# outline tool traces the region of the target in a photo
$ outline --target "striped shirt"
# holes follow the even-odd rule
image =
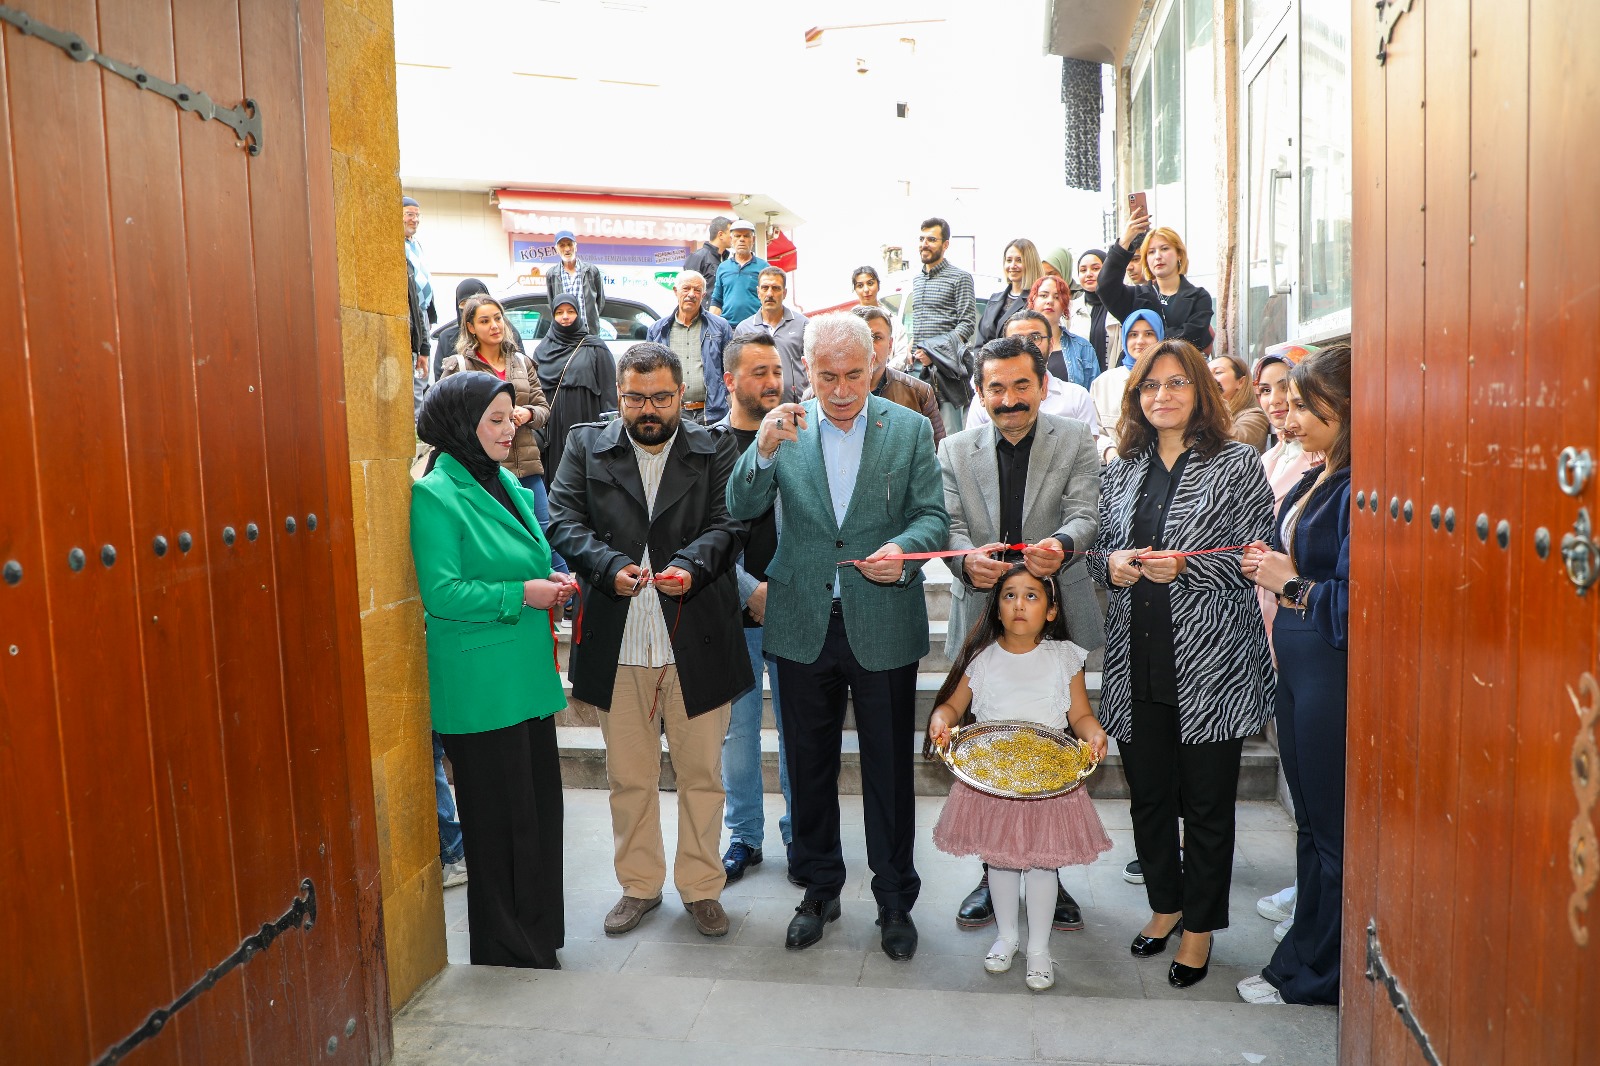
[[[559,285],[558,294],[571,294],[575,299],[580,323],[587,332],[596,332],[596,326],[588,321],[586,306],[589,296],[585,279],[586,265],[581,259],[575,259],[573,269],[567,270],[564,263],[555,267]]]
[[[954,334],[953,348],[959,352],[974,336],[979,321],[972,276],[951,264],[947,259],[941,259],[936,266],[924,269],[913,281],[912,306],[912,346],[948,334]]]
[[[619,665],[659,668],[675,661],[669,633],[659,597],[652,585],[632,598],[626,619],[618,661]],[[646,501],[652,517],[657,494],[676,436],[676,431],[659,452],[651,453],[629,438],[637,461]],[[641,564],[643,569],[654,573],[647,540]]]

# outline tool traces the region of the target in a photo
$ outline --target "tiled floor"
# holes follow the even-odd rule
[[[1087,929],[1051,936],[1058,983],[1042,995],[1025,989],[1021,965],[996,978],[980,965],[994,932],[959,930],[953,920],[955,907],[976,881],[978,864],[936,852],[929,839],[942,799],[919,797],[917,862],[924,886],[915,913],[920,949],[911,963],[892,963],[880,950],[864,858],[859,797],[843,797],[846,859],[851,871],[842,917],[812,949],[794,953],[783,948],[784,931],[800,892],[786,881],[776,824],[782,798],[768,796],[769,860],[723,894],[732,927],[726,939],[700,937],[669,884],[664,904],[627,937],[606,939],[600,921],[619,893],[611,868],[609,814],[602,790],[567,791],[567,939],[560,973],[467,967],[466,890],[445,892],[451,966],[395,1019],[396,1063],[642,1063],[951,1066],[957,1063],[1289,1064],[1311,1066],[1336,1059],[1336,1013],[1332,1008],[1252,1007],[1239,1002],[1233,985],[1270,957],[1272,925],[1255,914],[1254,901],[1292,881],[1293,823],[1276,803],[1240,803],[1230,929],[1218,933],[1209,978],[1181,993],[1164,980],[1169,958],[1135,960],[1126,945],[1148,916],[1142,888],[1124,883],[1120,871],[1133,853],[1125,800],[1096,802],[1116,847],[1093,866],[1065,870],[1064,882],[1084,908]],[[670,855],[676,818],[674,796],[666,794],[661,805]]]

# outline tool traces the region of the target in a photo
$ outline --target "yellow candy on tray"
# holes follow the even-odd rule
[[[1089,750],[1067,735],[1029,723],[1013,722],[991,722],[967,727],[957,732],[949,751],[942,753],[944,760],[961,779],[984,792],[1016,798],[1045,797],[1060,794],[1074,787],[1097,766]]]

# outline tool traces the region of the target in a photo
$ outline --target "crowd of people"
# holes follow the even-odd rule
[[[552,717],[566,705],[554,650],[558,625],[570,624],[570,703],[594,708],[604,739],[619,900],[603,921],[607,936],[626,936],[661,904],[668,871],[658,804],[662,735],[676,777],[678,824],[673,886],[701,935],[727,934],[720,894],[767,858],[759,734],[766,691],[778,730],[785,872],[801,894],[784,943],[797,951],[822,941],[848,878],[840,831],[839,776],[847,705],[859,744],[866,850],[883,952],[902,963],[917,953],[914,770],[918,666],[930,648],[922,569],[927,552],[951,555],[950,670],[927,723],[927,743],[942,745],[961,722],[1024,721],[1071,734],[1104,759],[1114,740],[1128,784],[1135,854],[1123,877],[1144,887],[1151,916],[1129,941],[1135,958],[1160,956],[1178,933],[1167,980],[1184,989],[1207,977],[1214,933],[1227,928],[1241,748],[1273,719],[1298,825],[1296,884],[1257,904],[1278,926],[1279,948],[1238,991],[1249,1003],[1338,1002],[1348,599],[1350,347],[1279,346],[1253,366],[1214,347],[1211,295],[1189,281],[1182,237],[1135,212],[1119,242],[1076,258],[1017,238],[1003,250],[1003,287],[979,310],[971,276],[946,260],[951,228],[937,217],[923,223],[908,315],[884,308],[874,267],[852,273],[858,307],[806,318],[786,304],[787,276],[755,255],[751,223],[720,218],[676,282],[677,306],[619,359],[593,337],[605,291],[566,233],[548,288],[553,327],[530,356],[482,284],[462,283],[451,347],[434,365],[419,346],[419,438],[429,447],[412,500],[412,544],[425,612],[435,743],[453,765],[456,807],[436,759],[445,882],[467,880],[472,963],[556,968],[563,940],[561,779]],[[1029,989],[1052,987],[1051,932],[1083,929],[1082,907],[1060,883],[1061,867],[1094,863],[1112,844],[1083,788],[1049,800],[1000,799],[955,781],[932,836],[941,851],[973,858],[978,884],[953,917],[965,928],[997,927],[982,966],[1004,974],[1022,952]],[[1099,708],[1090,703],[1083,666],[1105,648]]]

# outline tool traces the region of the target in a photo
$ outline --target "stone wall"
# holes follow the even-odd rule
[[[409,548],[410,465],[415,450],[403,243],[392,8],[388,0],[325,0],[325,17],[342,336],[361,623],[391,1006],[397,1010],[446,963],[422,615]]]

